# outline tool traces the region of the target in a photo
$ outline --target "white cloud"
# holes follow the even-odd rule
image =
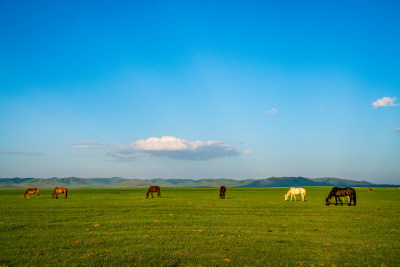
[[[184,160],[208,160],[225,157],[237,156],[241,154],[247,155],[252,153],[248,150],[241,152],[230,144],[227,144],[221,141],[202,141],[198,140],[194,141],[189,141],[172,136],[164,136],[160,138],[152,137],[146,139],[142,139],[132,143],[124,145],[101,144],[96,141],[82,142],[70,142],[69,144],[73,150],[81,150],[96,149],[103,150],[103,154],[109,157],[113,161],[131,161],[151,156],[156,157]]]
[[[34,156],[40,156],[44,154],[40,152],[26,152],[10,151],[0,151],[0,154],[13,155],[17,155]]]
[[[394,130],[396,132],[400,132],[400,127]]]
[[[128,155],[120,154],[112,151],[108,151],[104,153],[107,156],[111,158],[111,161],[116,161],[120,162],[133,161],[139,159],[144,156],[147,156],[144,154],[140,154]]]
[[[85,141],[83,142],[70,142],[69,144],[71,145],[72,149],[77,149],[75,150],[82,149],[98,149],[102,147],[97,141]]]
[[[398,99],[395,97],[384,97],[380,99],[378,99],[372,103],[372,106],[375,108],[383,107],[394,106],[399,106],[399,104],[395,104],[394,102]]]
[[[83,142],[71,142],[68,144],[75,145],[91,145],[98,144],[98,141],[85,141]]]
[[[249,155],[253,153],[249,150],[246,150],[242,153],[245,155]]]
[[[162,157],[183,160],[208,160],[225,157],[236,156],[240,154],[239,150],[221,141],[189,141],[179,138],[171,136],[164,136],[160,138],[152,137],[145,140],[140,140],[133,143],[116,147],[114,150],[106,154],[118,160],[131,160],[136,158],[139,156],[147,155],[157,157]]]
[[[270,110],[266,111],[266,114],[269,115],[275,115],[277,113],[277,109],[275,108],[271,108]]]

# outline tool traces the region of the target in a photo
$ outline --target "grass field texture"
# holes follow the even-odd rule
[[[176,265],[239,265],[258,266],[262,265],[319,266],[345,265],[394,266],[400,262],[400,189],[374,188],[372,193],[366,188],[357,188],[357,206],[325,206],[325,199],[331,187],[307,187],[306,202],[283,201],[288,188],[242,189],[227,189],[226,199],[218,199],[219,189],[189,189],[161,188],[162,198],[145,198],[146,189],[69,189],[67,199],[51,199],[52,189],[41,189],[39,198],[32,194],[30,199],[22,199],[22,189],[0,189],[0,266],[32,265],[149,265],[153,266]]]

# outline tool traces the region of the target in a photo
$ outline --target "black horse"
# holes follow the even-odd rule
[[[338,187],[333,187],[328,196],[326,199],[326,205],[330,205],[332,196],[333,197],[335,197],[336,201],[335,205],[338,205],[337,200],[339,199],[341,205],[343,206],[343,203],[340,197],[349,196],[350,200],[348,205],[351,206],[351,202],[352,200],[355,207],[356,203],[356,192],[353,188],[349,187],[342,188]]]
[[[226,187],[225,186],[221,186],[220,189],[220,194],[219,195],[220,199],[225,199]]]

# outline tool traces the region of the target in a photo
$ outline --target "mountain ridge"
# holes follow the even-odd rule
[[[222,178],[218,179],[201,179],[197,180],[193,179],[166,179],[158,178],[143,180],[145,179],[128,179],[120,177],[102,178],[88,178],[70,177],[60,178],[56,177],[48,178],[0,178],[0,188],[6,188],[37,187],[46,188],[59,187],[82,188],[115,188],[138,187],[147,187],[153,185],[158,185],[162,187],[211,188],[216,188],[222,185],[233,188],[255,188],[278,187],[322,186],[361,187],[398,187],[398,185],[380,184],[374,184],[367,181],[360,181],[330,177],[314,178],[299,177],[271,177],[263,179],[252,179],[238,180]]]

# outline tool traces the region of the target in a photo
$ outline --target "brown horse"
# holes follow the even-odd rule
[[[57,200],[58,198],[58,194],[64,193],[65,197],[66,200],[67,196],[67,189],[63,187],[64,188],[60,188],[56,187],[53,192],[51,196],[53,200],[55,196]]]
[[[336,201],[335,205],[338,205],[337,200],[339,200],[341,205],[343,206],[343,201],[342,203],[341,197],[349,196],[350,200],[348,205],[351,206],[351,201],[353,201],[353,204],[355,207],[356,203],[356,192],[353,188],[349,187],[341,188],[337,187],[333,187],[328,196],[326,199],[326,205],[330,205],[332,196],[333,197],[335,197],[335,201]]]
[[[157,193],[157,197],[161,197],[160,187],[158,186],[150,186],[147,193],[146,194],[146,198],[148,198],[150,193],[151,193],[152,198],[154,198],[153,193]]]
[[[220,188],[220,192],[219,197],[221,199],[225,199],[226,187],[225,186],[221,186]]]
[[[30,198],[30,194],[34,194],[34,192],[37,196],[38,199],[39,197],[39,189],[35,188],[28,188],[24,193],[22,196],[24,199],[27,194],[27,198]]]

